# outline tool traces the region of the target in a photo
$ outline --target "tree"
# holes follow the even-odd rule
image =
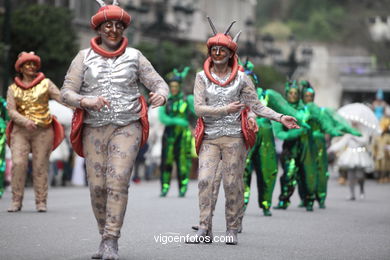
[[[259,82],[260,82],[259,86],[264,89],[273,89],[283,94],[284,92],[284,84],[286,80],[286,76],[285,76],[277,70],[274,68],[270,66],[259,65],[254,67],[254,72],[259,78]]]
[[[183,89],[185,93],[192,93],[193,89],[193,84],[194,74],[198,69],[195,64],[203,64],[204,56],[200,54],[193,44],[183,44],[177,43],[170,41],[163,41],[158,44],[153,44],[149,42],[144,42],[134,47],[139,49],[152,64],[155,68],[158,73],[164,77],[169,73],[175,68],[182,70],[186,66],[191,66],[191,70],[189,75],[186,78]],[[200,61],[195,59],[200,59]]]
[[[16,60],[19,53],[23,51],[33,51],[42,58],[42,70],[46,76],[50,78],[59,86],[61,86],[68,67],[71,61],[77,52],[78,47],[76,43],[77,36],[75,31],[72,26],[72,15],[71,11],[65,8],[45,5],[26,5],[18,8],[12,13],[11,24],[11,42],[10,57],[12,61]],[[14,71],[13,66],[10,71]]]

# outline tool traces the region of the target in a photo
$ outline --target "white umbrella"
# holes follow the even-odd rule
[[[367,106],[362,103],[353,103],[344,106],[338,109],[337,112],[339,114],[343,117],[350,122],[355,122],[359,124],[359,130],[364,132],[364,133],[369,135],[376,134],[380,133],[378,120],[375,115],[373,111]]]

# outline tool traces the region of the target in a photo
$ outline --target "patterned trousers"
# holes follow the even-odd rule
[[[121,126],[109,125],[95,128],[86,126],[83,132],[83,145],[86,162],[86,168],[91,198],[91,202],[94,214],[97,221],[100,234],[105,238],[119,238],[126,210],[128,198],[128,188],[133,166],[138,152],[142,135],[142,130],[139,122],[135,122],[125,126]]]
[[[237,230],[239,226],[240,216],[243,212],[244,200],[243,191],[244,193],[243,175],[247,150],[245,149],[244,140],[241,138],[221,137],[213,140],[203,140],[199,155],[199,181],[198,186],[199,190],[200,228],[208,230],[211,229],[213,212],[215,208],[218,192],[216,189],[219,185],[217,185],[218,181],[218,177],[217,173],[218,165],[221,161],[220,169],[221,171],[226,200],[225,204],[226,230]]]
[[[12,174],[11,184],[12,188],[12,204],[17,207],[21,207],[23,199],[25,183],[28,169],[29,153],[32,152],[32,170],[33,184],[35,193],[36,205],[46,205],[48,193],[48,180],[49,158],[52,148],[54,137],[54,132],[52,127],[46,128],[38,128],[32,131],[28,130],[24,127],[15,124],[11,136],[11,142],[12,166],[11,170]]]

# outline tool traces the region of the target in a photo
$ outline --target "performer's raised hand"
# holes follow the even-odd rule
[[[281,123],[289,129],[298,129],[300,128],[298,124],[297,123],[297,119],[291,116],[286,115],[282,115],[280,119],[280,123]]]
[[[152,105],[152,108],[157,108],[155,107],[161,106],[165,104],[165,99],[162,95],[152,92],[150,92],[150,101]]]

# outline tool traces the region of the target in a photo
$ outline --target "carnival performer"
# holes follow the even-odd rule
[[[18,74],[14,79],[14,83],[8,88],[7,99],[7,107],[10,120],[7,127],[7,142],[10,146],[12,158],[12,177],[11,181],[12,193],[12,203],[7,212],[16,212],[21,210],[24,193],[24,189],[30,152],[32,153],[32,173],[35,196],[36,210],[39,212],[47,212],[49,158],[51,151],[55,149],[62,141],[64,137],[64,131],[62,126],[51,114],[49,108],[49,98],[61,102],[60,92],[56,85],[41,72],[39,72],[41,65],[41,58],[32,52],[21,52],[15,64],[15,69]]]
[[[325,209],[326,207],[325,202],[327,194],[327,184],[329,176],[328,167],[327,145],[326,143],[325,134],[329,133],[333,133],[332,129],[335,129],[341,133],[349,133],[357,136],[361,136],[360,132],[350,126],[347,122],[343,122],[334,115],[332,116],[328,109],[319,107],[314,103],[315,95],[315,90],[308,80],[304,80],[299,83],[302,87],[301,93],[302,95],[302,100],[306,109],[310,111],[311,116],[308,122],[311,128],[313,134],[315,161],[317,168],[317,180],[315,196],[320,208]],[[336,131],[335,135],[340,135]]]
[[[6,159],[6,129],[7,121],[9,121],[9,119],[6,107],[6,100],[2,97],[0,97],[0,199],[3,196],[5,187],[5,181]]]
[[[239,217],[239,224],[238,233],[242,233],[242,221],[244,213],[250,198],[250,190],[252,171],[255,170],[257,179],[258,195],[258,206],[263,209],[264,216],[272,216],[270,209],[272,201],[272,196],[278,170],[277,159],[271,121],[266,118],[259,117],[256,119],[256,115],[249,113],[247,117],[252,118],[257,120],[258,129],[254,145],[249,151],[246,160],[246,165],[243,177],[244,185],[244,207]],[[259,87],[259,78],[253,72],[254,65],[248,60],[243,66],[243,70],[251,79],[257,89],[257,94],[259,99],[262,104],[278,112],[293,116],[297,118],[300,125],[307,127],[309,126],[303,122],[303,115],[289,105],[287,101],[278,93],[272,89],[264,90]],[[214,179],[213,198],[213,206],[212,211],[214,211],[218,196],[220,185],[222,178],[222,172],[219,168]],[[199,226],[195,225],[191,229],[198,230]]]
[[[332,128],[330,124],[327,124],[323,117],[317,116],[319,109],[314,104],[304,105],[300,97],[300,92],[298,83],[294,80],[286,83],[286,91],[287,101],[295,108],[299,110],[306,115],[306,120],[310,128],[293,129],[291,130],[285,129],[281,124],[275,123],[274,127],[277,138],[284,140],[281,161],[284,172],[280,179],[281,189],[281,193],[279,197],[279,202],[275,209],[287,209],[290,203],[290,199],[297,183],[299,187],[299,194],[302,201],[300,205],[306,207],[306,211],[313,211],[313,206],[316,195],[315,193],[316,189],[318,174],[318,170],[316,160],[316,153],[317,149],[314,142],[313,131],[311,128],[315,125],[320,129],[334,136],[338,136],[343,135],[337,130]]]
[[[375,169],[378,174],[378,183],[385,183],[390,182],[390,117],[383,117],[380,122],[381,134],[375,137],[373,141],[373,146],[372,150],[375,163]]]
[[[384,93],[382,89],[378,89],[376,93],[376,98],[373,102],[372,105],[374,112],[376,116],[379,121],[385,116],[390,116],[390,107],[384,99]]]
[[[348,180],[350,189],[350,193],[349,200],[356,200],[355,191],[356,182],[358,182],[360,189],[360,198],[364,199],[365,193],[364,188],[365,176],[365,172],[369,169],[374,169],[374,162],[368,151],[367,147],[369,143],[369,135],[364,134],[361,136],[354,136],[350,134],[346,134],[336,142],[331,145],[328,149],[328,153],[340,152],[340,154],[337,163],[339,168],[344,169],[347,171]],[[356,128],[360,127],[358,122],[352,121],[352,126]]]
[[[196,132],[197,149],[199,156],[199,200],[200,216],[199,229],[196,234],[188,238],[187,243],[212,242],[212,231],[210,227],[212,222],[213,208],[213,195],[214,181],[218,165],[221,160],[222,176],[226,200],[225,209],[227,236],[233,238],[226,243],[235,245],[238,243],[237,234],[239,226],[239,217],[244,205],[243,175],[247,150],[243,136],[247,137],[247,147],[253,144],[255,137],[247,129],[256,129],[256,123],[253,118],[248,120],[243,107],[247,106],[257,115],[281,122],[289,128],[298,128],[295,118],[277,113],[261,104],[257,97],[256,91],[251,80],[245,73],[238,70],[237,45],[238,34],[232,39],[228,34],[233,23],[229,27],[225,33],[218,33],[209,18],[210,24],[215,35],[207,40],[209,55],[203,66],[204,70],[197,73],[194,87],[195,109],[196,113],[199,117]]]
[[[191,168],[192,135],[188,119],[191,112],[189,103],[181,89],[181,85],[191,67],[185,67],[181,73],[176,69],[173,70],[168,77],[168,81],[170,88],[170,94],[168,97],[166,105],[160,108],[159,113],[159,119],[165,126],[162,142],[161,173],[161,197],[165,197],[170,189],[170,184],[173,167],[173,164],[176,163],[176,165],[179,189],[179,197],[184,197],[187,191],[189,178],[189,175]]]
[[[263,216],[272,216],[271,210],[272,200],[272,196],[276,180],[278,169],[277,157],[276,152],[275,143],[272,125],[270,119],[259,117],[256,119],[259,130],[256,135],[256,141],[254,146],[249,151],[246,161],[246,165],[244,175],[244,197],[245,209],[249,202],[250,196],[251,178],[253,170],[255,171],[258,192],[257,201],[258,205],[263,211]],[[299,119],[298,111],[291,107],[280,94],[270,89],[268,90],[264,90],[259,87],[259,77],[253,72],[254,66],[250,61],[246,61],[244,65],[245,72],[252,80],[257,90],[258,99],[260,100],[262,104],[278,112],[293,116]]]
[[[131,16],[119,6],[117,1],[113,1],[113,5],[105,5],[104,1],[98,0],[101,7],[91,19],[91,25],[98,35],[90,41],[91,46],[79,52],[70,65],[61,93],[65,102],[78,108],[74,117],[71,139],[74,150],[85,157],[87,174],[90,191],[92,208],[97,222],[101,240],[98,250],[91,258],[96,259],[118,259],[118,240],[125,215],[128,198],[128,188],[134,162],[140,147],[147,139],[149,127],[147,117],[147,108],[145,100],[141,94],[138,84],[140,82],[151,91],[149,100],[153,108],[164,105],[167,99],[169,89],[165,82],[139,50],[127,47],[128,39],[122,35],[130,23]]]

